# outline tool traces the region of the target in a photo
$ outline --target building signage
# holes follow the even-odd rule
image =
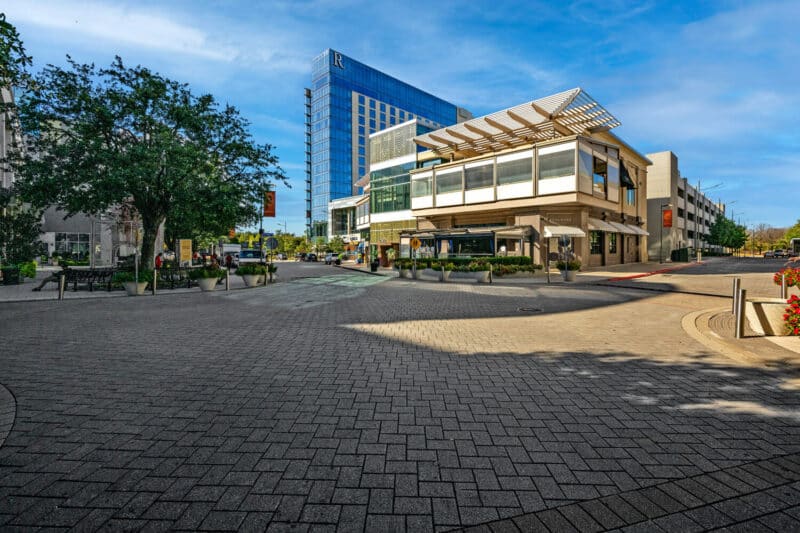
[[[672,228],[673,217],[673,213],[672,209],[668,209],[663,211],[662,216],[662,226],[665,228]]]
[[[334,51],[333,54],[333,66],[341,69],[345,69],[344,68],[342,61],[342,54]]]
[[[276,217],[275,204],[276,196],[275,191],[267,191],[265,194],[263,206],[263,217]]]

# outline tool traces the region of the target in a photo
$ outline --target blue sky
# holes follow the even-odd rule
[[[481,115],[580,85],[623,123],[615,132],[643,154],[670,149],[678,155],[681,173],[729,205],[729,214],[749,226],[762,223],[777,227],[790,226],[800,217],[800,112],[800,39],[795,21],[800,20],[800,2],[742,1],[699,2],[549,1],[404,2],[339,0],[254,2],[220,1],[58,1],[4,0],[2,10],[18,29],[37,69],[48,63],[63,64],[67,52],[79,61],[107,65],[117,53],[129,64],[141,64],[238,107],[252,123],[256,140],[273,144],[293,187],[278,189],[277,219],[265,219],[265,226],[273,231],[286,222],[289,232],[304,232],[304,87],[309,86],[311,58],[329,47]]]

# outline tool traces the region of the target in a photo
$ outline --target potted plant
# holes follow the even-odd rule
[[[455,267],[453,263],[449,262],[443,262],[438,264],[441,272],[440,281],[445,282],[449,280],[451,274]]]
[[[225,270],[217,266],[208,266],[199,268],[191,269],[188,274],[189,278],[197,281],[198,285],[202,291],[211,291],[215,290],[217,282],[225,275]]]
[[[121,271],[114,273],[113,282],[122,284],[128,296],[143,295],[149,282],[153,276],[153,272],[148,270],[140,270],[137,277],[136,272],[132,271]]]
[[[252,287],[256,286],[262,282],[263,276],[267,273],[267,269],[264,265],[256,264],[246,264],[238,267],[236,271],[237,275],[241,276],[244,282],[246,287]]]
[[[396,250],[393,248],[388,248],[386,251],[386,256],[387,262],[391,267],[391,264],[395,261],[396,257]]]
[[[556,262],[556,267],[561,273],[565,281],[575,281],[577,271],[579,271],[581,267],[581,261],[574,259],[569,261],[560,260]]]
[[[405,259],[401,259],[394,262],[393,266],[399,270],[399,278],[411,278],[411,274],[412,264],[411,260]]]
[[[490,263],[483,261],[474,261],[468,264],[468,270],[473,273],[475,278],[477,282],[482,283],[488,283],[490,280],[491,271],[491,267]]]

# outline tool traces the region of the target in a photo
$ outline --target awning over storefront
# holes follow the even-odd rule
[[[625,234],[645,236],[650,234],[637,226],[624,224],[617,222],[609,222],[610,225],[614,226],[615,230],[613,231]]]
[[[634,234],[635,234],[643,236],[649,236],[649,232],[648,232],[637,226],[632,225],[628,225],[626,226],[632,230],[633,230]]]
[[[610,224],[602,220],[589,217],[588,220],[588,229],[592,230],[599,231],[614,233],[618,232],[619,230]]]
[[[565,226],[545,226],[543,234],[546,238],[563,236],[570,237],[585,237],[586,235],[584,231],[577,227]]]
[[[529,226],[508,226],[510,227],[497,228],[493,228],[494,233],[496,238],[509,239],[523,239],[529,237],[533,229]]]

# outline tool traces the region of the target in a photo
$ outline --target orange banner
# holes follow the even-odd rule
[[[673,211],[671,209],[663,211],[662,216],[662,226],[665,228],[671,228],[673,225]]]
[[[265,195],[263,207],[263,217],[276,217],[275,202],[276,196],[275,191],[266,191]]]

